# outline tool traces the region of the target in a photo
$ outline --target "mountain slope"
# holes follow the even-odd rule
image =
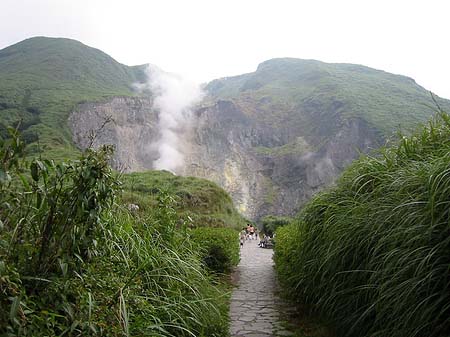
[[[400,127],[407,130],[428,119],[434,112],[434,103],[430,94],[411,79],[362,66],[290,59],[276,59],[262,63],[254,73],[212,81],[206,87],[209,94],[195,110],[195,121],[189,130],[183,130],[185,166],[178,174],[201,177],[213,180],[231,194],[240,211],[250,218],[257,219],[267,214],[292,215],[314,194],[333,182],[343,169],[362,152],[367,152],[384,144]],[[113,98],[101,103],[89,103],[78,105],[69,118],[75,141],[81,147],[86,147],[86,133],[100,127],[105,117],[111,115],[117,123],[108,126],[96,139],[96,144],[111,143],[116,145],[116,160],[119,166],[136,172],[152,168],[152,163],[158,158],[152,146],[159,140],[158,113],[153,107],[153,98],[134,97],[130,98]],[[450,108],[449,101],[435,98],[444,109]]]
[[[215,80],[208,84],[207,90],[215,98],[231,100],[242,107],[249,114],[257,114],[276,128],[280,119],[294,124],[301,129],[303,134],[316,136],[329,134],[329,128],[344,119],[355,117],[362,118],[385,135],[390,135],[400,125],[407,129],[427,120],[435,107],[429,92],[415,83],[413,79],[354,64],[334,64],[311,60],[285,58],[270,60],[260,64],[255,72],[239,76]],[[449,101],[437,98],[444,107],[450,107]],[[326,131],[317,127],[317,122],[326,123]]]
[[[39,134],[42,148],[47,151],[51,151],[57,157],[63,157],[69,155],[75,151],[72,145],[70,132],[67,127],[67,117],[75,105],[82,101],[90,101],[118,95],[133,95],[131,84],[137,81],[142,74],[140,67],[126,67],[99,50],[86,46],[75,40],[58,38],[36,37],[15,44],[0,51],[0,122],[7,125],[16,124],[21,120],[21,128],[27,141],[32,142],[37,140],[36,134]],[[5,136],[4,126],[0,131]]]

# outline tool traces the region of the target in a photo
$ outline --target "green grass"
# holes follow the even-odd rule
[[[450,280],[448,247],[450,246],[449,228],[450,170],[450,117],[442,112],[436,120],[409,136],[402,137],[398,145],[382,149],[374,156],[364,156],[345,171],[335,187],[316,196],[303,210],[295,222],[278,230],[275,257],[280,279],[297,301],[308,304],[312,311],[318,313],[337,327],[337,336],[373,337],[377,336],[404,337],[447,337],[450,330]]]
[[[214,183],[201,178],[177,176],[167,171],[149,171],[145,172],[138,172],[123,175],[124,187],[124,193],[123,198],[125,202],[138,204],[144,212],[157,204],[157,198],[161,191],[169,191],[175,197],[176,203],[175,207],[180,217],[184,218],[193,227],[228,227],[238,229],[243,227],[246,221],[236,210],[230,197],[224,190]]]
[[[295,141],[285,144],[281,146],[271,147],[266,147],[262,146],[254,147],[254,149],[257,153],[269,156],[280,157],[284,156],[288,154],[291,154],[299,156],[304,154],[312,150],[308,143],[302,138],[304,137],[298,136]]]
[[[128,67],[117,62],[106,54],[96,49],[88,47],[75,40],[56,38],[35,37],[6,48],[0,51],[0,124],[11,125],[21,121],[21,130],[24,137],[34,144],[39,134],[40,149],[54,159],[75,158],[78,154],[72,143],[70,130],[67,125],[67,118],[74,107],[80,102],[102,100],[108,97],[122,95],[133,95],[131,84],[142,79],[142,72],[140,67]],[[4,128],[0,127],[0,134],[4,134]],[[37,147],[31,147],[35,152]]]
[[[259,227],[260,231],[270,236],[274,236],[273,235],[279,227],[286,226],[290,224],[293,220],[293,218],[285,216],[268,215],[259,220]]]
[[[198,227],[192,230],[191,237],[198,246],[198,249],[203,253],[201,253],[204,264],[208,267],[208,269],[216,273],[229,273],[239,262],[239,258],[240,250],[238,238],[239,234],[238,230],[227,228]]]

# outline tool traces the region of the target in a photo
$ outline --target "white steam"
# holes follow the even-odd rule
[[[154,107],[158,114],[158,127],[159,137],[157,141],[150,146],[155,149],[158,154],[158,158],[153,163],[153,168],[159,170],[167,170],[175,173],[184,167],[184,153],[187,141],[186,136],[193,122],[192,106],[202,99],[203,93],[200,86],[178,75],[165,72],[153,65],[149,65],[147,70],[148,82],[148,87],[154,96]]]

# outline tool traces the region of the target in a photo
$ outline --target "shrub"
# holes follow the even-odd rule
[[[295,269],[296,258],[298,251],[298,243],[300,240],[300,233],[297,227],[297,224],[293,223],[288,225],[280,227],[276,231],[277,246],[276,244],[275,249],[276,254],[274,256],[278,273],[283,276],[284,279],[290,279],[295,275],[296,267]]]
[[[450,117],[442,113],[438,120],[409,137],[402,137],[399,145],[383,149],[375,156],[364,156],[348,168],[338,182],[337,186],[315,197],[302,211],[296,224],[280,229],[275,255],[279,277],[298,301],[309,303],[324,316],[332,320],[338,329],[338,335],[343,336],[437,337],[448,336],[450,332],[450,258],[448,251],[450,244]],[[295,241],[287,234],[294,232]]]
[[[269,215],[264,217],[263,217],[260,222],[261,227],[261,231],[270,236],[274,236],[273,235],[279,227],[287,225],[292,222],[293,219],[289,217]]]
[[[236,230],[228,228],[221,228],[199,227],[200,228],[193,229],[191,233],[192,239],[195,241],[202,252],[202,258],[204,263],[212,272],[223,273],[230,271],[232,267],[238,264],[239,260],[239,246],[238,233]]]

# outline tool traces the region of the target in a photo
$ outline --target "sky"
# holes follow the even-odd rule
[[[359,64],[414,78],[418,84],[442,97],[450,98],[450,63],[449,26],[450,1],[446,0],[379,0],[375,1],[361,0],[258,0],[17,0],[0,0],[0,49],[33,36],[65,37],[75,39],[105,52],[123,64],[130,65],[152,63],[167,71],[181,74],[197,82],[206,82],[215,78],[237,75],[254,71],[259,63],[275,57],[290,57]]]

